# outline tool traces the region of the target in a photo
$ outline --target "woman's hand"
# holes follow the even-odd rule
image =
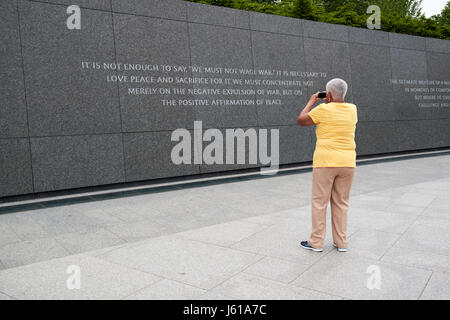
[[[314,125],[314,123],[312,119],[309,115],[309,113],[311,109],[318,100],[320,100],[319,95],[320,91],[311,96],[309,101],[298,117],[297,120],[297,124],[301,125],[302,126],[310,126]]]
[[[318,92],[314,94],[310,97],[309,103],[314,104],[321,99],[318,96],[320,92]]]

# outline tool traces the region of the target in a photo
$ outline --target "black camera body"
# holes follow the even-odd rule
[[[327,95],[327,93],[325,92],[321,92],[318,94],[318,98],[323,99],[325,99]]]

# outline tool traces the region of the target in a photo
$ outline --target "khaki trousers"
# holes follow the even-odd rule
[[[347,248],[347,214],[349,206],[349,200],[351,187],[353,180],[355,168],[345,167],[336,168],[330,167],[313,168],[312,196],[312,232],[308,242],[312,247],[320,249],[323,248],[326,231],[326,214],[328,203],[331,202],[332,224],[332,232],[334,243],[340,248]]]

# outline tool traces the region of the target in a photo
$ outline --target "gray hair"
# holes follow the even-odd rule
[[[335,78],[328,82],[326,86],[326,91],[331,92],[333,98],[341,99],[344,100],[348,89],[348,85],[347,84],[344,80],[337,78]]]

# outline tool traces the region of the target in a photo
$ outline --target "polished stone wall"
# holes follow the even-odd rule
[[[336,76],[346,79],[350,85],[348,100],[358,105],[359,119],[357,133],[358,155],[366,155],[450,146],[450,108],[448,104],[450,73],[450,41],[373,31],[216,7],[175,0],[1,0],[0,5],[0,38],[1,42],[0,77],[0,197],[48,191],[188,175],[250,167],[255,165],[207,165],[203,164],[175,165],[170,161],[171,150],[175,143],[170,140],[172,130],[185,127],[194,135],[194,120],[202,120],[203,129],[216,128],[223,131],[227,128],[275,128],[280,130],[280,163],[285,164],[311,161],[315,139],[313,128],[300,128],[295,123],[298,114],[311,94],[323,89],[326,81]],[[173,66],[199,66],[253,70],[275,70],[302,71],[326,75],[300,79],[308,82],[299,95],[289,94],[281,96],[282,103],[238,106],[163,105],[161,100],[172,98],[170,94],[130,94],[129,89],[143,85],[108,81],[113,76],[131,76],[136,73],[104,68],[104,63],[125,63]],[[213,99],[203,94],[189,95],[188,90],[206,88],[202,83],[168,83],[164,87],[170,90],[185,90],[177,93],[176,99]],[[244,87],[256,93],[234,94],[233,99],[275,99],[269,92],[274,86],[250,83]],[[66,27],[67,7],[70,3],[81,6],[81,30],[70,30]],[[284,75],[270,75],[240,74],[240,80],[287,79]],[[431,89],[425,96],[436,95],[442,100],[422,101],[424,95],[405,91]],[[218,89],[242,89],[239,83],[219,84],[207,86]],[[186,68],[183,77],[201,77],[205,74],[198,69]],[[402,80],[441,81],[443,83],[398,83]],[[229,99],[228,95],[218,93],[214,99]],[[82,62],[91,63],[89,68],[82,67]]]

